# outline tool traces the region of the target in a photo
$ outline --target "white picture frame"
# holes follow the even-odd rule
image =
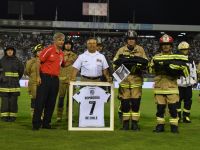
[[[110,83],[106,82],[90,82],[80,81],[72,82],[71,80],[69,87],[69,106],[68,111],[69,109],[68,118],[68,130],[71,131],[114,131],[114,85]],[[74,86],[96,86],[103,87],[101,86],[110,87],[111,91],[110,89],[110,109],[109,107],[110,113],[110,123],[109,121],[110,126],[108,127],[73,127],[73,96]]]

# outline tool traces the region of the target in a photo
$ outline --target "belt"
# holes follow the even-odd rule
[[[58,78],[58,76],[45,73],[41,73],[42,75],[47,76],[53,78]]]
[[[82,75],[82,77],[93,80],[101,78],[99,77],[101,76],[95,77],[90,77]]]

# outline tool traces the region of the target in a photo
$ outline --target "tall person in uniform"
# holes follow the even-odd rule
[[[39,130],[40,127],[47,129],[52,129],[51,122],[51,120],[55,105],[59,87],[59,80],[58,76],[60,72],[60,69],[61,65],[69,65],[67,64],[71,62],[66,63],[64,60],[64,55],[62,51],[62,49],[65,39],[65,35],[62,33],[55,33],[53,37],[53,44],[42,50],[39,56],[37,75],[38,79],[37,80],[38,84],[36,97],[35,108],[32,121],[33,128],[31,129],[35,130]],[[41,116],[44,109],[44,116],[43,120],[41,120]]]
[[[190,112],[192,104],[192,86],[197,83],[197,72],[195,62],[190,58],[189,57],[189,61],[187,64],[189,68],[190,72],[190,75],[187,77],[182,76],[177,80],[179,91],[179,98],[180,98],[178,102],[177,103],[177,109],[179,120],[180,123],[182,118],[184,123],[191,123],[190,114]],[[178,45],[178,50],[179,50],[181,54],[188,56],[189,54],[190,45],[187,42],[183,41]],[[183,113],[181,107],[182,100],[184,101],[184,104]]]
[[[141,70],[136,70],[137,66],[133,65],[131,65],[130,71],[131,73],[121,82],[119,86],[118,97],[120,101],[119,112],[119,117],[121,120],[121,112],[122,114],[123,130],[129,130],[129,123],[131,120],[131,130],[136,131],[140,130],[138,123],[139,122],[140,114],[140,105],[142,94],[143,75]],[[147,57],[145,52],[143,48],[137,43],[137,34],[134,30],[129,30],[127,34],[127,44],[119,49],[116,54],[113,60],[113,61],[117,61],[122,55],[125,56],[137,56],[141,59],[143,59],[147,62]]]
[[[4,52],[4,56],[1,58],[0,63],[0,87],[1,107],[1,119],[6,122],[13,122],[16,120],[17,116],[18,109],[18,105],[17,100],[18,102],[18,97],[20,94],[20,86],[19,81],[23,75],[24,69],[24,67],[22,63],[16,56],[16,52],[15,48],[11,47],[7,47]]]
[[[59,82],[60,80],[59,89],[59,98],[57,106],[57,122],[61,122],[62,121],[64,106],[64,102],[65,94],[67,98],[66,103],[66,116],[67,118],[68,109],[69,91],[69,84],[66,84],[69,82],[71,74],[72,74],[72,64],[68,65],[65,65],[67,66],[61,68],[59,76]],[[67,40],[64,44],[63,48],[64,58],[66,60],[72,61],[73,62],[77,59],[77,55],[73,52],[73,42],[69,40]]]
[[[39,44],[35,46],[32,51],[33,55],[33,57],[29,60],[27,61],[25,69],[25,76],[26,74],[29,78],[28,87],[28,92],[31,98],[31,117],[33,117],[33,115],[35,104],[36,95],[37,83],[37,62],[40,51],[45,47],[41,44]]]
[[[161,53],[155,55],[151,61],[150,65],[149,63],[150,68],[150,72],[155,74],[154,81],[155,81],[154,90],[154,96],[157,107],[156,117],[157,123],[156,127],[153,131],[157,133],[160,133],[165,131],[165,117],[166,107],[168,107],[169,111],[170,117],[169,121],[172,134],[173,133],[179,133],[178,126],[177,102],[179,101],[179,94],[177,80],[179,77],[183,75],[188,76],[188,71],[187,67],[188,57],[184,55],[175,55],[172,53],[173,47],[173,41],[174,41],[172,37],[166,34],[164,34],[159,40],[160,47]]]
[[[109,68],[108,64],[104,55],[99,53],[97,50],[97,40],[93,38],[89,38],[91,39],[87,40],[87,50],[77,58],[73,65],[73,70],[71,80],[76,80],[77,73],[81,70],[81,80],[84,81],[100,81],[100,77],[103,75],[104,75],[107,81],[111,83],[111,79],[109,75],[108,68]]]

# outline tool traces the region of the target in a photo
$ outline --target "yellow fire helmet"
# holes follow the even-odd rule
[[[42,44],[39,44],[37,45],[33,48],[32,53],[35,53],[42,50],[44,47]]]
[[[181,50],[185,50],[190,48],[190,46],[186,41],[182,41],[178,46],[178,49]]]

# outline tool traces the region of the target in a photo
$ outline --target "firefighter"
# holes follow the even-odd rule
[[[72,70],[72,64],[68,64],[70,65],[61,68],[59,76],[59,83],[60,81],[59,88],[59,98],[57,106],[57,122],[61,122],[63,114],[64,100],[66,94],[67,99],[66,104],[66,115],[68,111],[67,107],[68,108],[69,90],[69,84],[67,84],[69,81],[71,76]],[[77,55],[73,52],[73,42],[69,40],[65,42],[63,46],[64,58],[65,59],[71,61],[72,63],[77,59]]]
[[[172,134],[173,133],[178,133],[178,118],[177,114],[176,103],[179,99],[179,93],[178,88],[177,81],[179,70],[177,72],[175,69],[179,69],[177,66],[179,65],[172,64],[168,63],[171,61],[171,63],[176,59],[180,58],[181,61],[177,63],[180,63],[182,60],[181,67],[184,63],[185,65],[186,66],[182,67],[187,69],[186,64],[184,61],[188,60],[186,56],[184,56],[172,55],[173,43],[173,38],[166,34],[161,37],[159,41],[161,52],[161,53],[154,56],[150,64],[150,72],[154,72],[155,74],[154,83],[155,81],[154,90],[154,95],[157,106],[157,111],[156,115],[157,119],[157,123],[156,127],[154,131],[155,132],[159,133],[160,132],[164,132],[165,118],[164,114],[165,115],[166,106],[168,106],[170,116],[171,116],[170,120],[169,120]],[[185,70],[186,75],[188,75],[189,74],[187,70]],[[170,69],[174,68],[173,69],[175,70],[171,71]],[[166,59],[166,62],[163,60]],[[167,60],[169,57],[169,61]],[[170,57],[173,56],[173,58]],[[183,61],[182,59],[183,56]]]
[[[177,102],[177,108],[179,120],[180,123],[183,116],[183,122],[186,123],[191,123],[190,117],[190,113],[192,102],[192,86],[197,83],[197,78],[196,67],[195,62],[191,59],[189,59],[189,61],[187,64],[189,68],[190,72],[190,74],[187,78],[183,76],[182,76],[177,80],[179,91],[179,102]],[[178,50],[179,50],[181,54],[188,56],[189,55],[189,51],[190,47],[188,43],[184,41],[182,41],[178,46]],[[182,100],[184,101],[184,104],[183,113],[181,107]]]
[[[140,130],[138,123],[140,115],[139,108],[140,110],[140,105],[142,93],[142,89],[143,79],[141,71],[137,72],[131,71],[130,75],[121,82],[119,86],[118,97],[120,101],[121,105],[120,103],[119,111],[122,111],[122,122],[123,126],[122,129],[125,130],[129,130],[129,122],[131,119],[131,130],[136,131]],[[116,54],[113,60],[114,62],[118,60],[120,56],[120,55],[139,56],[139,57],[147,59],[147,57],[143,48],[137,44],[137,34],[134,30],[129,30],[127,36],[127,45],[124,46],[119,49]]]
[[[25,76],[26,74],[29,78],[28,87],[28,92],[30,96],[31,100],[31,118],[33,115],[35,104],[36,95],[37,81],[37,72],[36,74],[37,68],[36,69],[37,65],[37,62],[40,51],[45,47],[41,44],[39,44],[35,46],[32,50],[33,55],[34,57],[27,61],[25,69]]]
[[[0,86],[1,106],[1,119],[6,122],[13,122],[16,120],[18,109],[18,102],[17,104],[18,97],[20,94],[20,86],[19,81],[23,75],[24,69],[22,62],[16,57],[16,52],[15,48],[11,47],[7,47],[4,52],[4,56],[1,58],[0,63]]]

